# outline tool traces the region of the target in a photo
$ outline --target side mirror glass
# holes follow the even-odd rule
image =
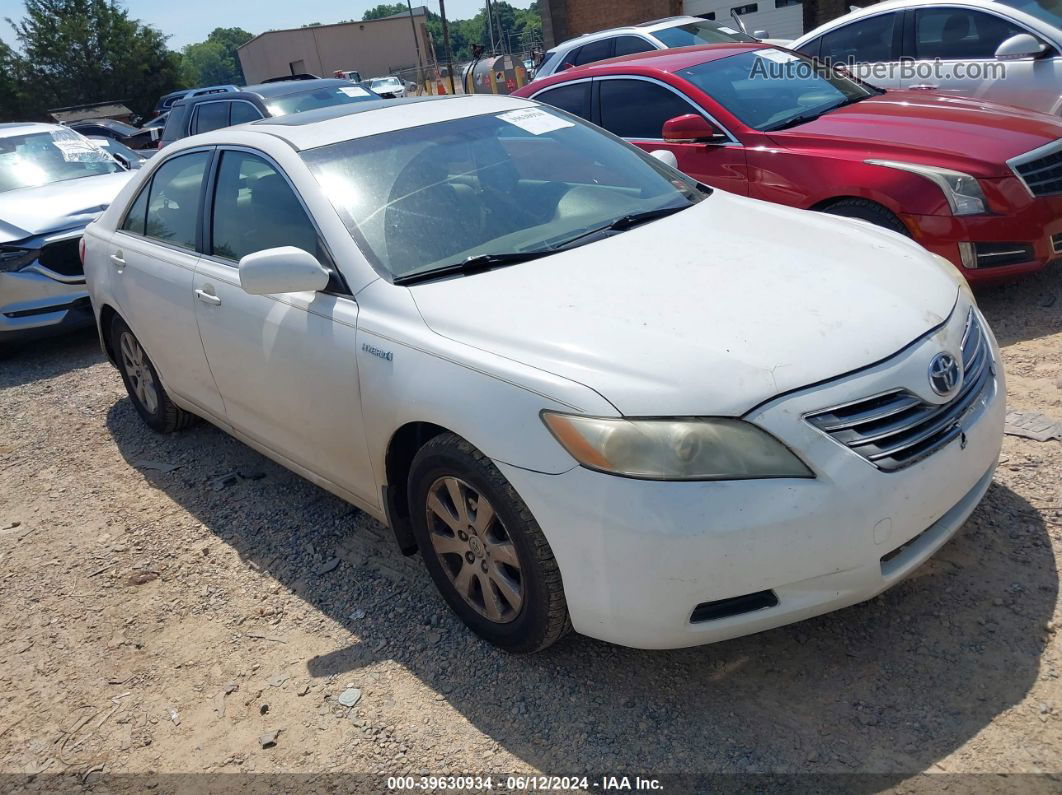
[[[699,114],[691,113],[667,120],[663,125],[662,136],[666,143],[721,143],[727,141],[727,137],[720,128]]]
[[[1023,33],[1012,36],[1000,44],[995,53],[995,58],[999,60],[1012,60],[1037,57],[1044,53],[1047,48],[1045,44],[1029,34]]]
[[[673,168],[678,169],[678,163],[677,158],[674,153],[669,150],[661,149],[650,151],[650,156]]]
[[[301,249],[289,246],[267,249],[244,256],[239,263],[238,269],[241,287],[247,294],[258,295],[279,294],[322,290],[329,284],[330,272],[321,265],[314,256]]]
[[[753,38],[759,39],[761,40],[769,37],[769,32],[766,30],[760,29],[758,30],[754,30],[752,34]]]

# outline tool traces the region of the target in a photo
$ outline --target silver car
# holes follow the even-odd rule
[[[93,323],[78,246],[84,227],[104,210],[133,173],[81,134],[60,125],[29,123],[0,124],[0,353],[21,343]]]
[[[691,16],[680,16],[656,20],[635,25],[604,30],[588,34],[560,43],[546,53],[535,72],[535,79],[542,79],[569,68],[610,58],[657,50],[732,41],[751,42],[757,40],[734,27]]]
[[[812,31],[790,44],[790,48],[825,61],[849,65],[852,73],[872,84],[887,89],[912,89],[959,95],[1062,115],[1062,6],[1055,0],[890,0],[851,12]]]

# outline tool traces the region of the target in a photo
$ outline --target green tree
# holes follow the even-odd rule
[[[25,17],[17,23],[11,22],[21,51],[19,85],[25,103],[21,110],[26,116],[40,116],[47,108],[119,99],[140,115],[149,113],[159,96],[172,90],[178,82],[179,56],[165,48],[166,37],[156,29],[130,17],[114,0],[25,0]]]
[[[182,52],[181,65],[181,81],[183,86],[190,87],[231,84],[242,85],[246,82],[237,51],[238,47],[252,38],[252,34],[240,28],[215,28],[204,41],[185,46]]]
[[[388,4],[387,2],[376,6],[370,9],[363,14],[362,20],[372,20],[394,15],[399,13],[408,12],[408,8],[405,4],[397,3]]]
[[[22,66],[21,60],[9,46],[0,40],[0,121],[13,120],[19,118],[23,102],[20,89],[19,76]]]

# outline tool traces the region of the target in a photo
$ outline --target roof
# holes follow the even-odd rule
[[[301,93],[306,93],[321,89],[342,86],[350,86],[354,83],[350,80],[335,78],[321,78],[310,80],[300,80],[280,81],[246,86],[239,92],[256,94],[263,97],[275,97]],[[216,97],[217,95],[204,95]]]
[[[258,34],[237,48],[237,52],[262,38],[274,34],[296,31],[311,31],[322,28],[331,28],[344,26],[363,25],[371,24],[383,21],[392,21],[396,19],[409,17],[409,11],[371,20],[354,20],[335,23],[270,30]],[[425,6],[414,6],[413,11],[413,16],[427,16],[429,9]]]
[[[213,143],[225,143],[230,138],[252,134],[267,134],[280,138],[297,150],[307,150],[347,140],[478,115],[503,112],[537,105],[527,100],[503,95],[453,95],[442,97],[417,97],[405,99],[374,101],[324,108],[304,113],[260,120],[253,123],[183,139],[177,143],[183,146],[192,141],[192,146]]]
[[[119,101],[108,101],[60,108],[49,109],[48,114],[58,122],[69,122],[92,118],[101,118],[111,116],[122,116],[129,117],[133,115],[132,111]]]
[[[38,132],[49,132],[60,128],[60,126],[55,124],[32,122],[10,122],[0,124],[0,138],[33,133]]]
[[[551,51],[566,47],[573,42],[585,43],[623,33],[652,33],[656,30],[672,27],[679,24],[694,23],[706,23],[721,26],[722,23],[718,23],[698,17],[690,16],[674,16],[630,25],[615,27],[583,34],[558,43],[550,48]]]
[[[751,50],[770,49],[771,45],[758,42],[726,42],[688,47],[659,50],[607,59],[576,67],[549,76],[528,85],[544,86],[549,82],[564,82],[579,76],[590,76],[598,72],[607,74],[623,66],[657,70],[670,73]]]

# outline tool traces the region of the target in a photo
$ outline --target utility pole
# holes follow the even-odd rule
[[[424,82],[424,72],[418,35],[412,9],[411,0],[407,0],[407,6],[409,10],[409,15],[415,46],[417,56],[418,72],[418,93],[423,90]]]
[[[509,51],[504,36],[501,22],[500,13],[499,15],[496,10],[492,15],[497,26],[498,41],[499,47],[505,52]],[[491,0],[487,0],[488,6],[491,4]]]
[[[486,22],[490,43],[490,53],[492,56],[496,54],[496,50],[493,26],[493,18],[490,0],[486,0]]]
[[[447,20],[445,10],[445,0],[439,0],[441,21],[443,33],[445,53],[446,54],[451,94],[456,94],[454,79],[454,73],[451,47]]]

